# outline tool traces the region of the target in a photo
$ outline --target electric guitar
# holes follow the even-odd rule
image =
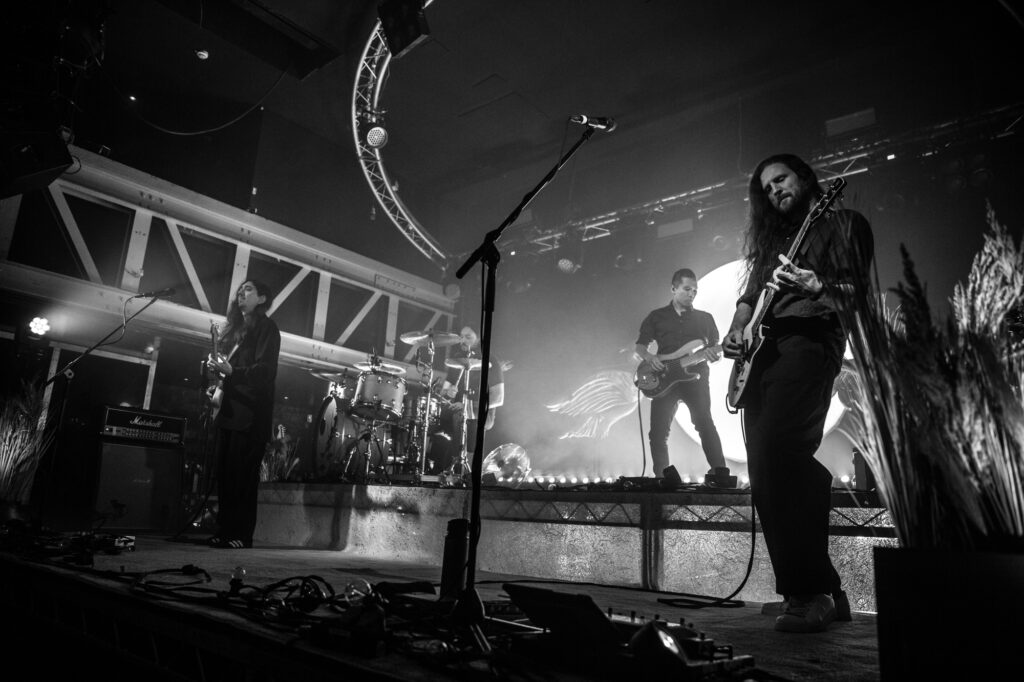
[[[745,407],[744,393],[754,364],[755,357],[761,347],[769,329],[764,323],[764,318],[771,307],[776,290],[766,285],[761,291],[750,321],[743,329],[743,350],[740,356],[735,360],[728,386],[727,402],[732,411]],[[789,261],[794,261],[809,228],[821,218],[831,213],[831,206],[839,197],[846,184],[845,178],[838,178],[831,183],[828,190],[818,201],[804,220],[786,255]]]
[[[661,396],[677,383],[693,381],[699,379],[699,374],[691,372],[688,368],[709,360],[709,352],[716,353],[721,350],[721,345],[709,346],[701,339],[688,342],[673,353],[657,356],[665,366],[662,370],[655,370],[646,359],[637,368],[634,378],[634,383],[648,399]]]
[[[209,384],[206,392],[208,399],[210,416],[211,420],[216,418],[220,410],[223,400],[223,382],[224,378],[222,374],[215,370],[208,370],[208,380]],[[220,330],[216,323],[211,322],[210,332],[211,336],[211,356],[214,358],[218,357],[220,341]]]

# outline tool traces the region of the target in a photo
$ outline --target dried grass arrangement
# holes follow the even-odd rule
[[[982,248],[975,256],[967,281],[955,286],[950,316],[944,324],[934,323],[925,292],[905,246],[902,250],[905,280],[894,291],[899,306],[890,313],[878,290],[877,277],[866,277],[841,306],[858,375],[850,412],[850,426],[843,431],[864,455],[874,474],[880,493],[892,517],[901,547],[922,549],[1024,551],[1024,449],[1024,344],[1008,325],[1024,301],[1024,255],[989,206],[987,218],[989,229]]]
[[[43,411],[43,389],[36,383],[22,381],[19,390],[3,396],[0,408],[0,501],[20,505],[27,504],[38,465],[53,438],[52,432],[47,432],[41,422]]]

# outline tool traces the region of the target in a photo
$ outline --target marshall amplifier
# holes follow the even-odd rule
[[[104,413],[102,436],[111,437],[150,443],[162,443],[171,446],[184,444],[187,418],[180,416],[166,415],[136,408],[107,406]]]
[[[106,519],[102,528],[109,530],[171,532],[179,529],[183,516],[184,445],[186,418],[138,409],[108,406],[105,410],[101,440],[100,467],[94,510]]]

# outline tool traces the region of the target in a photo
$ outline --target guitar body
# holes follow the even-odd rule
[[[743,355],[734,362],[728,385],[727,402],[730,409],[735,410],[742,409],[745,405],[744,395],[748,380],[753,369],[755,358],[763,343],[767,329],[762,323],[755,326],[754,321],[763,319],[763,311],[766,301],[766,296],[763,291],[758,300],[751,322],[744,328],[743,337]]]
[[[634,383],[648,399],[661,396],[678,383],[693,381],[699,379],[699,373],[692,372],[689,368],[708,360],[705,350],[718,350],[720,346],[707,347],[703,340],[698,339],[689,342],[673,353],[657,356],[665,366],[663,370],[655,370],[648,361],[642,361],[635,372]]]
[[[223,402],[223,376],[219,373],[212,370],[208,372],[208,385],[206,393],[208,400],[208,407],[210,419],[215,420],[218,415]],[[211,353],[212,357],[217,357],[219,353],[220,330],[215,323],[211,323]]]

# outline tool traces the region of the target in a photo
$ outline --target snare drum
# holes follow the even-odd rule
[[[417,398],[406,396],[404,418],[414,424],[434,426],[440,418],[441,406],[440,402],[435,399],[430,402],[429,415],[427,412],[428,396],[421,396]]]
[[[376,371],[361,373],[357,386],[355,397],[352,404],[351,414],[367,420],[382,421],[395,421],[401,418],[403,410],[403,402],[406,390],[406,382],[403,377]]]

